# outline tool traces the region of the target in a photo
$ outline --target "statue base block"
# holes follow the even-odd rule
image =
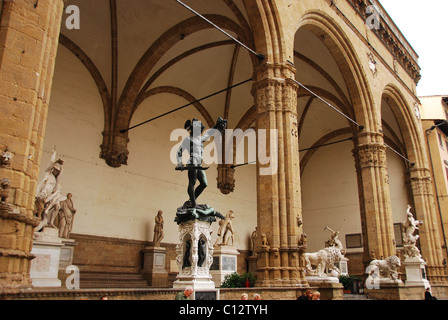
[[[148,280],[148,285],[152,287],[166,287],[168,283],[168,273],[165,268],[166,248],[158,247],[147,247],[142,251],[144,255],[144,266],[141,272],[146,280]]]
[[[216,246],[213,255],[213,263],[210,269],[210,273],[214,282],[217,287],[220,287],[226,276],[237,272],[237,257],[239,253],[234,246]]]
[[[306,279],[309,285],[312,286],[320,286],[324,284],[336,284],[340,283],[338,278],[337,277],[325,276],[306,276]]]
[[[61,249],[64,245],[61,238],[58,237],[58,229],[46,227],[40,232],[34,234],[33,248],[31,253],[37,257],[31,261],[30,274],[33,287],[61,287],[61,281],[58,277],[61,253]]]
[[[406,278],[405,284],[408,286],[421,286],[425,288],[430,288],[430,284],[426,277],[426,262],[422,259],[418,257],[412,258],[406,258],[404,262],[404,266],[406,271]]]

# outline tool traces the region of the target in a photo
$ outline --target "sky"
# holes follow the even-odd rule
[[[421,69],[422,78],[417,87],[417,96],[443,95],[448,95],[448,24],[447,20],[448,8],[448,0],[379,0],[379,1],[405,37],[419,56],[419,65]]]

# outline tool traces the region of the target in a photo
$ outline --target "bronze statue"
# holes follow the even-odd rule
[[[186,138],[183,141],[177,152],[177,165],[176,170],[181,171],[188,170],[188,176],[189,182],[187,190],[189,197],[189,201],[185,202],[184,207],[193,208],[197,205],[196,201],[197,199],[208,185],[205,172],[208,168],[202,167],[203,157],[203,143],[215,134],[216,130],[221,132],[227,127],[227,120],[219,118],[213,128],[203,135],[202,134],[205,128],[200,120],[193,118],[195,119],[186,121],[184,128],[189,131],[190,135]],[[190,159],[186,166],[182,164],[182,155],[185,150],[189,151]],[[200,185],[195,188],[195,186],[198,180]]]

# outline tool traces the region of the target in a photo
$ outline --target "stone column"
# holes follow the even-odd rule
[[[11,193],[8,201],[13,213],[0,215],[0,290],[31,287],[31,281],[29,276],[33,233],[36,223],[33,216],[34,198],[36,189],[49,101],[63,8],[63,0],[4,0],[0,32],[0,111],[2,119],[0,129],[0,149],[7,149],[15,155],[10,167],[0,169],[0,178],[8,178],[11,183]]]
[[[301,215],[300,169],[299,162],[299,150],[297,132],[297,96],[298,86],[292,79],[296,70],[287,64],[266,64],[260,66],[256,71],[256,82],[253,87],[253,93],[257,110],[256,124],[258,143],[257,179],[258,227],[260,237],[265,233],[269,249],[265,246],[258,256],[257,267],[257,286],[292,286],[307,283],[300,269],[297,251],[298,236],[300,231],[297,225],[297,217]],[[267,164],[260,163],[260,155],[265,151],[271,161]],[[272,148],[273,154],[269,153]],[[269,166],[271,171],[267,170]]]
[[[419,239],[422,257],[427,261],[427,267],[428,279],[433,284],[446,283],[445,270],[443,263],[443,254],[442,250],[443,240],[440,233],[439,221],[435,207],[435,201],[432,190],[432,184],[430,170],[423,168],[412,168],[410,171],[410,176],[411,188],[414,201],[414,208],[416,219],[423,221],[423,225],[419,226]]]
[[[364,247],[364,253],[363,262],[367,266],[371,260],[371,256],[375,256],[377,259],[389,257],[396,254],[390,194],[389,180],[388,175],[386,157],[386,148],[384,143],[382,134],[374,132],[363,132],[358,134],[357,145],[353,151],[358,179],[358,185],[360,200],[360,205]]]

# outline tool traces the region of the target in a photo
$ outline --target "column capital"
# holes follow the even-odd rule
[[[297,71],[295,67],[290,64],[286,63],[273,63],[268,62],[261,64],[256,67],[254,73],[254,80],[257,81],[264,79],[268,79],[281,78],[285,79],[294,77]]]

